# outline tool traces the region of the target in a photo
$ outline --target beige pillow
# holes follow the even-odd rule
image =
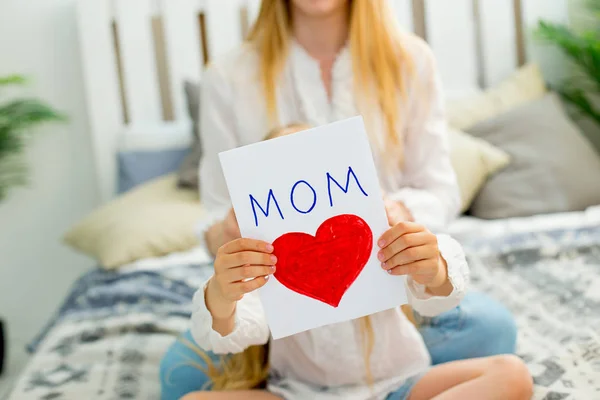
[[[544,97],[547,92],[547,88],[538,64],[530,64],[523,67],[502,83],[480,94],[464,100],[452,101],[447,104],[447,115],[450,126],[456,129],[465,130],[488,119],[493,118],[521,105]]]
[[[456,130],[450,129],[451,161],[457,176],[462,201],[461,210],[463,213],[467,210],[489,176],[510,164],[510,156],[503,151],[485,141]]]
[[[106,269],[114,269],[131,262],[145,258],[161,256],[174,252],[189,250],[199,243],[193,229],[203,212],[196,192],[177,188],[177,176],[173,174],[152,181],[133,190],[94,211],[73,226],[64,237],[65,242],[73,248],[94,258]]]

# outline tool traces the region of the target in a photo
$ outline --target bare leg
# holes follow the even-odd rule
[[[251,390],[249,391],[245,391],[201,392],[197,392],[191,393],[181,398],[180,400],[283,400],[278,397],[265,391],[255,390]]]
[[[410,400],[456,400],[469,399],[492,400],[529,400],[533,392],[533,385],[531,377],[524,363],[518,358],[514,356],[497,356],[453,362],[435,367],[418,382],[411,391]]]

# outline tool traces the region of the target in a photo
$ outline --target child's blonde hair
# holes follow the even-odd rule
[[[270,130],[266,136],[265,136],[264,140],[269,140],[274,138],[301,131],[306,130],[311,128],[311,126],[305,123],[295,122],[282,127],[276,127]]]

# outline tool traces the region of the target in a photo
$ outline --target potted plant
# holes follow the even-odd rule
[[[559,47],[574,65],[573,75],[555,88],[562,96],[570,104],[583,116],[593,120],[600,128],[600,0],[585,0],[583,5],[588,17],[592,20],[588,27],[579,32],[572,28],[563,25],[542,21],[538,25],[537,34],[540,38]]]
[[[33,98],[19,98],[0,103],[0,201],[6,196],[10,188],[25,184],[27,180],[27,169],[21,157],[26,144],[28,135],[34,127],[47,122],[65,120],[64,116],[40,100]],[[10,85],[23,85],[27,81],[21,76],[15,75],[6,77],[0,77],[0,89]]]

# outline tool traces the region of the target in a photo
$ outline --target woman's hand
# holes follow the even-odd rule
[[[214,264],[214,274],[208,283],[205,296],[207,306],[213,317],[213,326],[218,332],[227,331],[228,327],[233,328],[233,316],[236,304],[243,296],[265,285],[270,275],[274,273],[277,259],[272,253],[274,249],[272,245],[261,241],[243,238],[232,241],[224,245],[218,250]],[[216,329],[217,325],[223,325],[223,329]]]
[[[384,196],[384,202],[389,225],[394,226],[399,223],[407,221],[414,222],[414,218],[406,206],[400,201],[393,201]]]
[[[378,254],[378,258],[382,263],[382,267],[392,275],[410,275],[418,283],[425,285],[433,295],[446,296],[452,292],[453,288],[447,273],[447,265],[440,253],[437,242],[437,237],[420,224],[409,222],[399,222],[383,234],[378,243],[381,249]]]
[[[234,240],[242,237],[234,210],[231,208],[229,212],[223,220],[211,226],[205,234],[206,236],[206,242],[208,249],[211,254],[216,256],[218,249],[225,244]]]

